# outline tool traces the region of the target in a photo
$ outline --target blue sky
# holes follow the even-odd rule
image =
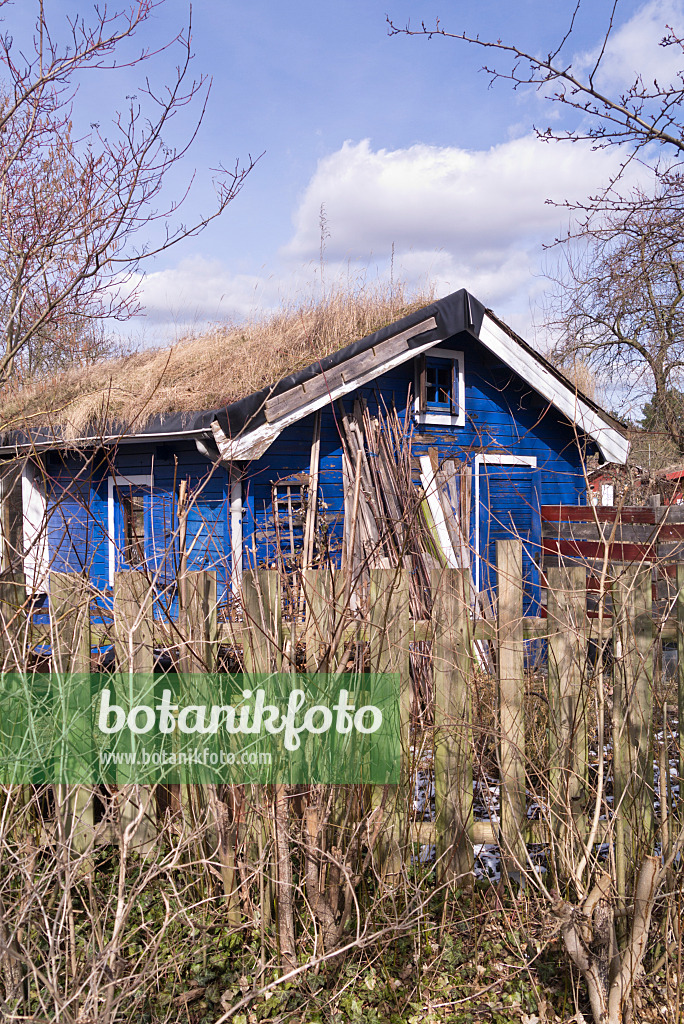
[[[209,321],[249,316],[310,294],[319,285],[320,209],[324,203],[327,225],[325,280],[385,280],[394,243],[394,275],[413,287],[432,284],[439,296],[463,285],[529,337],[545,289],[543,244],[562,231],[568,217],[544,200],[582,198],[605,181],[618,160],[615,152],[591,152],[587,146],[546,145],[535,140],[531,127],[556,123],[561,111],[534,91],[514,91],[502,81],[489,88],[482,51],[453,40],[388,37],[386,14],[399,24],[441,21],[445,28],[519,42],[538,52],[554,47],[567,26],[572,4],[537,0],[481,0],[477,5],[444,0],[348,0],[344,2],[196,0],[193,9],[194,71],[213,78],[206,119],[192,151],[168,186],[169,194],[196,172],[186,217],[211,206],[211,167],[264,153],[241,192],[222,219],[149,266],[140,287],[147,315],[123,328],[138,344],[170,340]],[[665,23],[684,24],[684,0],[654,0],[650,3],[624,2],[618,9],[618,27],[603,79],[606,87],[624,86],[637,68],[674,73],[673,52],[657,48]],[[134,69],[85,75],[76,102],[76,123],[107,122],[119,101],[136,89],[142,71]],[[567,54],[581,65],[596,46],[611,4],[590,0]],[[173,35],[187,21],[188,7],[182,0],[168,0],[140,31],[138,43],[152,45]],[[92,6],[82,0],[54,0],[48,5],[53,22],[75,10],[87,17]],[[4,9],[6,27],[21,34],[33,2]],[[146,67],[155,82],[164,82],[176,59],[172,49]]]

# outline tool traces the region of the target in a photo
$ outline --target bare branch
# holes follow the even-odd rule
[[[3,284],[0,290],[0,320],[4,336],[0,352],[0,385],[69,361],[82,352],[86,360],[103,351],[102,338],[93,327],[99,322],[126,319],[140,310],[134,279],[144,261],[201,232],[238,194],[255,161],[236,162],[231,172],[220,168],[214,175],[214,207],[189,224],[178,218],[195,176],[169,203],[163,200],[163,185],[170,171],[186,156],[203,121],[211,83],[205,77],[191,78],[191,24],[162,45],[143,46],[133,58],[119,61],[119,44],[134,37],[165,0],[138,0],[122,10],[96,9],[92,24],[79,17],[68,21],[69,46],[56,45],[43,6],[39,5],[32,54],[17,53],[11,36],[0,37],[0,62],[5,68],[4,94],[0,94],[0,262]],[[112,138],[96,124],[88,135],[76,139],[71,129],[78,73],[144,65],[169,46],[179,46],[183,52],[173,80],[160,88],[146,78],[137,100],[116,116]],[[189,107],[195,108],[191,128],[180,145],[170,146],[166,139],[175,117]]]

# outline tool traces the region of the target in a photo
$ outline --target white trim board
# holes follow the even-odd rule
[[[114,576],[116,569],[116,545],[114,515],[114,493],[115,487],[124,486],[146,486],[153,490],[153,473],[148,474],[112,475],[108,476],[108,540],[109,584],[112,588],[114,584]]]
[[[241,475],[237,471],[231,472],[230,481],[230,534],[231,556],[231,568],[230,587],[233,594],[236,598],[240,594],[243,572],[243,492]]]
[[[421,481],[430,512],[434,523],[440,545],[449,568],[460,568],[458,558],[451,541],[446,523],[444,511],[439,496],[435,473],[429,455],[421,455],[419,459],[421,475]]]
[[[537,469],[537,458],[533,456],[520,456],[501,454],[477,454],[474,461],[474,489],[475,523],[474,553],[475,557],[475,589],[479,594],[480,588],[480,470],[481,465],[518,466],[526,466],[533,469]]]
[[[41,593],[47,590],[50,566],[47,503],[44,485],[39,469],[31,460],[27,460],[22,468],[21,481],[22,496],[23,562],[27,590],[33,593]]]
[[[613,428],[568,385],[563,384],[551,371],[507,334],[485,313],[478,339],[494,354],[513,370],[535,390],[552,404],[583,432],[594,439],[607,461],[625,464],[627,459],[630,443],[619,431]]]

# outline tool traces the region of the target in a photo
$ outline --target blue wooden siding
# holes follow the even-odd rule
[[[586,452],[581,450],[573,428],[523,381],[468,335],[445,341],[441,347],[464,351],[466,424],[462,427],[419,425],[413,426],[413,452],[416,457],[435,447],[441,460],[448,458],[473,465],[476,454],[525,456],[536,459],[535,487],[521,492],[522,475],[516,471],[520,484],[507,486],[505,473],[497,467],[494,474],[497,478],[491,497],[484,485],[488,505],[481,510],[480,555],[487,562],[496,537],[515,532],[526,539],[527,607],[531,614],[537,592],[532,557],[539,545],[538,504],[576,504],[585,502],[585,486],[582,468],[583,457],[596,449],[591,441]],[[272,482],[298,472],[308,472],[314,417],[310,416],[286,430],[261,459],[250,464],[245,484],[247,511],[243,528],[249,566],[274,564],[275,543],[272,502]],[[339,552],[342,528],[343,496],[340,429],[336,410],[328,407],[322,411],[321,432],[320,495],[326,506],[324,512],[333,522],[332,555]],[[355,397],[363,396],[372,412],[394,405],[403,421],[408,395],[415,396],[415,370],[413,360],[373,381],[342,400],[350,412]],[[498,523],[511,523],[511,532],[486,526],[490,510]],[[494,466],[481,465],[480,478],[485,483]],[[471,541],[474,545],[475,508],[473,504]],[[533,503],[537,508],[531,521]],[[482,582],[493,584],[489,576]]]
[[[169,454],[166,449],[149,445],[126,448],[123,444],[113,457],[109,467],[93,469],[87,458],[71,457],[57,465],[49,461],[46,469],[50,484],[47,496],[49,523],[49,548],[52,567],[55,571],[87,572],[98,590],[108,589],[110,572],[109,478],[116,475],[126,477],[154,474],[153,490],[136,484],[131,491],[123,486],[113,488],[113,509],[115,570],[125,567],[123,552],[123,521],[119,492],[144,494],[144,539],[147,570],[155,575],[160,591],[174,582],[178,563],[178,531],[177,496],[180,479],[187,479],[190,499],[187,528],[188,567],[192,569],[211,568],[218,572],[219,598],[225,599],[231,571],[228,474],[223,467],[216,468],[198,453],[194,444],[182,443]]]
[[[48,490],[46,496],[48,515],[48,546],[52,570],[64,572],[87,572],[98,589],[107,585],[108,544],[106,522],[107,495],[101,479],[81,460],[73,458],[60,463],[56,472],[47,467]]]
[[[414,425],[412,450],[417,457],[435,447],[441,459],[450,458],[473,466],[477,454],[526,456],[536,458],[536,473],[482,465],[481,511],[480,554],[486,567],[496,537],[510,529],[525,537],[530,610],[536,599],[534,549],[538,542],[538,503],[584,503],[586,494],[581,459],[596,450],[592,442],[581,452],[573,427],[543,401],[521,379],[467,334],[443,342],[443,348],[464,351],[465,395],[465,425],[461,427]],[[216,568],[221,598],[226,596],[231,570],[229,475],[224,468],[217,469],[189,442],[127,446],[123,441],[113,458],[117,475],[154,473],[154,489],[146,504],[145,541],[149,567],[158,573],[162,584],[174,579],[177,562],[177,497],[180,480],[186,478],[195,500],[189,515],[187,543],[190,568]],[[52,476],[50,547],[57,568],[87,569],[98,587],[107,587],[109,568],[106,471],[83,478],[82,465],[75,457],[48,474]],[[263,456],[246,466],[243,481],[244,567],[275,565],[274,483],[309,471],[313,425],[313,414],[286,430]],[[334,561],[339,559],[343,528],[343,491],[340,428],[335,407],[322,410],[319,492],[319,510],[327,531],[327,546]],[[415,395],[415,368],[412,360],[344,398],[345,408],[350,412],[355,397],[363,396],[372,412],[394,405],[403,420],[409,393]],[[488,569],[482,574],[483,585],[494,583]]]

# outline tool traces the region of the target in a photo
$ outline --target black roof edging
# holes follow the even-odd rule
[[[175,413],[153,417],[139,430],[122,427],[106,435],[92,433],[73,440],[67,440],[43,427],[34,432],[27,430],[11,432],[0,439],[0,452],[27,446],[45,447],[62,446],[75,449],[95,444],[151,440],[161,434],[171,436],[202,433],[210,438],[212,421],[217,421],[226,437],[236,437],[265,423],[265,405],[267,400],[297,386],[429,318],[435,317],[437,328],[408,340],[409,348],[419,347],[429,340],[442,341],[466,331],[478,341],[485,313],[513,340],[531,355],[563,384],[575,390],[566,377],[489,309],[463,288],[383,327],[379,330],[296,372],[284,377],[276,384],[262,389],[219,409]],[[586,395],[577,392],[584,402],[619,432],[625,432],[626,426]]]

